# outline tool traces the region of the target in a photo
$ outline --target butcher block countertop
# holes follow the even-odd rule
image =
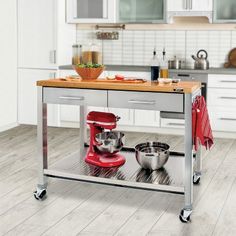
[[[163,92],[186,93],[193,93],[197,90],[201,88],[201,82],[183,82],[168,84],[164,84],[156,82],[152,82],[148,81],[140,83],[141,82],[126,82],[114,81],[114,82],[104,79],[92,80],[70,79],[57,78],[59,79],[54,79],[37,81],[37,86],[47,87],[70,88],[88,89],[109,90],[135,91],[158,92]]]

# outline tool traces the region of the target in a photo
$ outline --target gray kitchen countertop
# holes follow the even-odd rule
[[[236,68],[211,68],[208,70],[200,70],[188,69],[184,69],[176,70],[170,69],[169,72],[186,73],[190,73],[215,74],[235,74],[236,76]],[[107,71],[135,71],[146,72],[150,72],[150,66],[142,66],[124,65],[105,65]],[[63,65],[59,66],[60,71],[61,70],[73,70],[72,65]]]

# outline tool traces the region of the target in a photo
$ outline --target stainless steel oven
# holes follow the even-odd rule
[[[201,92],[207,102],[207,90],[208,74],[204,73],[190,73],[180,72],[182,73],[176,72],[170,72],[169,74],[170,78],[177,78],[182,80],[180,81],[197,81],[201,82],[202,87]],[[160,118],[177,119],[184,119],[184,113],[169,112],[161,111],[160,116],[162,117]]]

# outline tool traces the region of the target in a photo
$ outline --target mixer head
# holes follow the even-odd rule
[[[112,113],[102,112],[94,111],[92,111],[88,113],[87,118],[87,124],[101,127],[105,129],[111,129],[109,130],[116,128],[117,122],[119,118]]]

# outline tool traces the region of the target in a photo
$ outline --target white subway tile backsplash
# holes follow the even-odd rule
[[[205,49],[208,53],[211,68],[212,67],[218,67],[223,65],[227,58],[229,51],[236,46],[236,31],[225,30],[221,31],[213,30],[209,31],[205,30],[200,31],[198,30],[140,30],[129,30],[119,31],[119,40],[97,40],[96,37],[95,31],[89,30],[77,30],[77,42],[83,44],[96,43],[101,45],[103,52],[103,64],[140,65],[149,65],[152,55],[153,49],[156,48],[158,57],[161,58],[163,48],[165,48],[167,59],[171,59],[175,56],[180,59],[186,61],[186,66],[192,68],[193,68],[194,61],[191,57],[192,54],[196,55],[199,49]]]

